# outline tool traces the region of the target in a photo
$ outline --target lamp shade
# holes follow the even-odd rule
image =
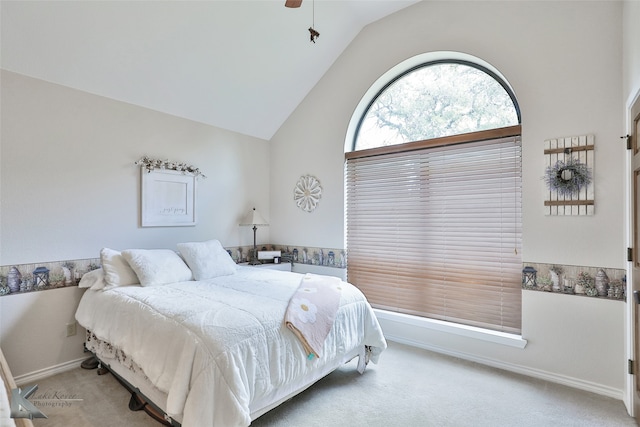
[[[239,226],[267,226],[269,225],[254,207],[243,219]]]

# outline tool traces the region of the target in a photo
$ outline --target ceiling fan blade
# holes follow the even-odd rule
[[[301,6],[302,0],[286,0],[285,3],[285,7],[292,8],[297,8]]]

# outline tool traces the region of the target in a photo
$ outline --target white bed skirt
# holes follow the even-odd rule
[[[120,350],[103,341],[99,340],[87,330],[87,338],[86,347],[100,360],[101,364],[129,385],[134,392],[140,395],[147,402],[166,415],[167,395],[152,384],[137,365],[125,354]],[[366,366],[366,353],[360,349],[355,349],[333,364],[328,365],[313,378],[306,378],[306,382],[291,383],[279,388],[271,395],[259,400],[254,401],[250,406],[252,421],[274,408],[305,390],[324,377],[355,358],[360,357],[358,365],[360,371]],[[165,415],[166,419],[174,425],[182,423],[182,417],[169,418]]]

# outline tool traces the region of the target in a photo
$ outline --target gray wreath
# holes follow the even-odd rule
[[[574,158],[570,158],[566,161],[558,160],[555,164],[547,167],[544,179],[547,186],[551,191],[557,191],[558,195],[565,196],[569,196],[577,193],[586,186],[590,184],[592,180],[592,176],[591,169],[585,164]]]

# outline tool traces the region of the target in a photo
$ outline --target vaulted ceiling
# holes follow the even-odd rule
[[[269,140],[364,26],[410,5],[417,0],[360,0],[352,1],[304,0],[299,9],[284,8],[284,0],[228,1],[3,1],[1,5],[1,65],[3,69],[263,139]],[[311,43],[308,29],[311,25],[321,34],[315,43]]]

